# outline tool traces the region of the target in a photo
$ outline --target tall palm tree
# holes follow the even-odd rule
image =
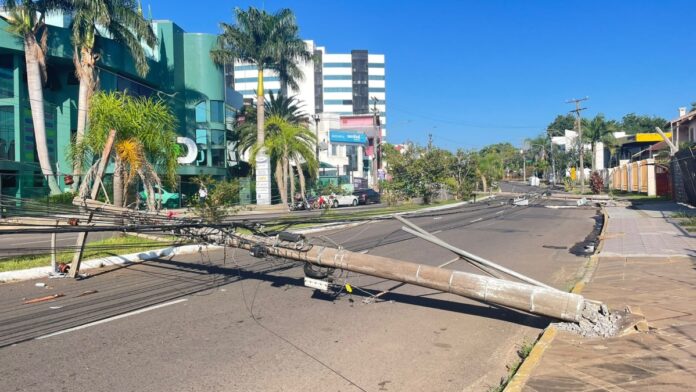
[[[295,191],[294,178],[294,170],[298,176],[302,195],[306,194],[304,174],[302,168],[302,162],[306,163],[309,173],[316,173],[318,164],[314,154],[314,145],[316,141],[314,133],[304,126],[293,124],[279,116],[271,116],[265,123],[269,138],[265,139],[263,146],[257,144],[252,150],[252,159],[264,147],[275,164],[274,176],[280,193],[282,204],[288,204],[288,186],[292,195]]]
[[[127,206],[128,186],[136,178],[140,178],[148,196],[147,204],[149,209],[155,209],[155,185],[162,185],[158,172],[164,173],[166,181],[173,182],[177,165],[177,158],[180,154],[179,147],[176,143],[176,120],[167,103],[150,98],[135,98],[123,93],[113,92],[109,93],[99,92],[92,97],[89,116],[90,130],[81,141],[71,146],[71,157],[91,164],[94,157],[100,156],[110,130],[115,128],[116,136],[111,156],[114,160],[113,200],[114,206]],[[86,191],[90,171],[86,173],[80,193]],[[97,167],[95,162],[92,168]]]
[[[257,138],[258,145],[264,145],[265,133],[264,96],[263,73],[265,69],[273,70],[278,73],[282,85],[288,85],[296,90],[297,82],[303,78],[303,74],[297,65],[297,61],[309,61],[312,57],[305,44],[299,36],[299,31],[294,14],[290,9],[282,9],[273,14],[251,7],[245,11],[239,8],[235,9],[236,26],[221,22],[222,33],[218,38],[217,45],[211,52],[212,59],[220,65],[231,64],[235,61],[239,61],[254,64],[257,68]]]
[[[600,113],[590,120],[584,119],[583,122],[583,136],[584,142],[588,142],[591,143],[592,155],[592,171],[596,171],[596,148],[598,143],[601,142],[607,146],[612,146],[615,140],[612,133],[617,129],[617,125],[615,121],[607,121],[604,115]]]
[[[68,9],[70,5],[68,1],[54,0],[25,0],[18,2],[11,0],[6,0],[3,5],[8,12],[9,31],[19,36],[23,41],[26,65],[27,87],[32,115],[35,143],[42,174],[47,177],[50,193],[55,194],[61,193],[49,159],[45,128],[45,123],[43,89],[43,83],[46,78],[46,57],[48,31],[45,21],[45,16],[49,11]]]
[[[130,53],[133,58],[137,72],[144,77],[148,71],[148,65],[143,43],[153,49],[156,45],[156,37],[149,22],[142,15],[138,7],[132,0],[73,0],[74,13],[71,27],[72,31],[72,41],[74,48],[73,59],[79,81],[78,109],[76,141],[80,142],[84,137],[90,100],[98,85],[98,77],[96,73],[96,64],[101,55],[97,37],[103,36],[122,44]],[[81,163],[77,160],[74,164],[74,173],[79,174],[81,170]]]
[[[264,113],[266,119],[275,116],[279,117],[294,125],[299,125],[306,126],[309,121],[308,115],[303,111],[301,101],[295,96],[287,96],[281,92],[277,96],[271,92],[268,99],[263,100],[265,108]],[[257,131],[256,108],[253,104],[252,106],[245,106],[237,116],[234,127],[238,135],[239,144],[238,147],[242,153],[247,151],[253,147],[257,141]],[[273,132],[276,128],[272,128],[265,130],[268,132]]]

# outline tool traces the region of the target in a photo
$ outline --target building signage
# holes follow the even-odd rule
[[[367,144],[367,137],[364,133],[344,131],[334,130],[329,130],[329,138],[331,143],[346,144]]]

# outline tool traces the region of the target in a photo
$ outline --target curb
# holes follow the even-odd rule
[[[539,365],[544,353],[556,337],[558,329],[552,324],[546,328],[537,341],[529,354],[522,363],[515,374],[510,380],[503,391],[506,392],[521,392],[531,376],[534,369]],[[601,207],[604,218],[604,223],[598,237],[599,243],[594,253],[585,265],[585,272],[580,280],[572,288],[571,293],[580,294],[593,275],[598,265],[599,259],[598,255],[603,247],[604,242],[603,237],[608,226],[608,215],[605,208]]]
[[[100,268],[106,266],[131,264],[136,262],[145,261],[161,257],[196,253],[204,249],[207,250],[221,249],[221,246],[211,245],[183,245],[185,246],[163,248],[149,251],[86,260],[81,263],[81,270]],[[50,277],[52,273],[51,266],[20,270],[0,272],[0,283],[4,283],[44,278]]]

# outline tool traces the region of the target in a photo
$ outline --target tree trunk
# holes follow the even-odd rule
[[[283,171],[282,158],[276,162],[275,173],[275,177],[278,187],[279,193],[281,198],[281,202],[285,205],[287,205],[287,201],[285,192],[283,192],[284,186],[283,176],[284,177]]]
[[[281,194],[282,199],[283,197],[283,203],[287,205],[289,199],[287,194],[288,192],[288,174],[287,176],[289,163],[286,156],[283,156],[282,159],[283,184],[283,188]]]
[[[114,158],[115,164],[114,163],[113,183],[113,202],[114,206],[119,207],[123,207],[123,165],[122,161],[116,153]]]
[[[263,146],[265,139],[265,131],[264,127],[265,123],[265,101],[264,97],[263,76],[263,69],[259,69],[258,72],[257,99],[257,146]]]
[[[302,195],[302,199],[306,202],[306,185],[304,174],[302,170],[302,168],[299,162],[296,162],[296,166],[298,174],[299,179],[300,189]]]
[[[483,175],[479,176],[481,177],[483,192],[486,193],[487,191],[487,181],[485,176]]]
[[[288,177],[290,188],[290,197],[293,199],[290,199],[294,201],[295,193],[296,193],[294,177],[294,173],[291,162],[288,161]]]
[[[76,142],[78,143],[82,141],[84,137],[88,116],[90,100],[96,86],[95,75],[95,57],[90,49],[82,48],[80,57],[76,56],[79,49],[75,48],[75,53],[74,64],[76,68],[76,73],[79,79],[78,107],[77,118]],[[77,157],[75,162],[73,162],[73,168],[74,180],[73,189],[76,189],[79,185],[82,168],[82,163]]]
[[[50,192],[53,195],[62,193],[53,172],[48,151],[45,127],[44,102],[40,67],[37,53],[40,49],[33,35],[26,35],[24,38],[24,43],[27,79],[27,87],[32,115],[35,143],[37,153],[42,173],[47,179]]]

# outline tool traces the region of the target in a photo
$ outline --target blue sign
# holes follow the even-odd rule
[[[352,131],[329,130],[329,138],[331,143],[354,144],[367,144],[367,138],[366,134]]]

